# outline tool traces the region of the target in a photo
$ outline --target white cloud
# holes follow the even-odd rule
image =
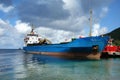
[[[82,12],[82,11],[80,3],[79,4],[77,0],[63,0],[64,4],[65,3],[63,7],[64,9],[68,9],[70,11],[71,15],[72,16],[76,16],[76,13],[78,16],[80,11],[81,12],[80,15]]]
[[[23,23],[19,20],[17,22],[16,20],[16,24],[15,27],[19,33],[25,33],[31,30],[31,28],[28,23]]]
[[[4,22],[1,18],[0,20],[0,24],[6,24],[5,21]]]
[[[93,27],[92,36],[96,36],[101,35],[107,33],[107,27],[100,27],[100,24],[98,23],[94,24]]]
[[[43,26],[47,28],[62,30],[70,31],[74,32],[78,32],[81,33],[81,31],[86,30],[83,32],[85,32],[89,25],[88,19],[89,17],[89,12],[90,4],[95,4],[90,7],[94,6],[93,9],[93,17],[96,17],[97,15],[97,20],[99,20],[100,13],[103,13],[107,12],[108,10],[107,5],[104,5],[110,1],[106,0],[102,0],[98,1],[95,0],[91,1],[91,3],[88,2],[83,0],[64,0],[58,1],[60,0],[54,1],[56,2],[49,0],[51,1],[43,0],[37,0],[35,3],[34,0],[31,1],[27,0],[25,4],[28,4],[33,2],[33,4],[26,7],[23,8],[25,9],[22,9],[24,4],[23,3],[21,4],[17,7],[15,8],[18,8],[19,17],[21,18],[21,21],[26,22],[31,22],[37,26],[35,27]],[[28,10],[31,9],[31,11]],[[35,7],[30,7],[33,6]],[[104,14],[101,14],[102,15]],[[32,17],[29,17],[30,16]]]
[[[18,48],[23,46],[23,43],[24,35],[18,32],[15,27],[11,26],[10,24],[5,21],[1,19],[0,20],[0,35],[1,33],[0,37],[0,48]],[[1,31],[2,31],[3,32],[1,32]]]
[[[99,33],[101,34],[104,34],[108,32],[108,31],[107,27],[103,27],[103,29],[102,27]]]
[[[3,4],[0,4],[0,10],[6,13],[7,13],[12,10],[15,8],[12,6],[5,7]]]
[[[47,38],[53,43],[57,43],[65,41],[65,39],[70,39],[74,36],[73,32],[61,30],[54,29],[42,27],[39,27],[35,29],[40,35],[41,36],[45,38]]]
[[[4,29],[0,28],[0,35],[3,35],[4,31]]]
[[[101,18],[105,16],[109,10],[108,7],[103,7],[100,15]]]
[[[50,25],[55,25],[56,27],[56,29],[67,30],[68,31],[77,32],[81,32],[84,28],[85,30],[85,25],[88,25],[88,18],[85,16],[81,16],[79,17],[74,18],[70,17],[68,19],[64,20],[56,20],[50,23]]]
[[[7,31],[8,28],[5,26],[9,26],[7,24],[7,22],[6,22],[1,19],[0,20],[0,34],[1,36],[4,35],[5,31],[5,27]]]
[[[102,8],[103,12],[108,12],[108,7],[104,7]]]
[[[92,35],[94,36],[98,36],[99,35],[99,31],[100,25],[98,24],[94,24],[93,29],[93,31]]]
[[[39,35],[41,36],[48,39],[53,43],[57,43],[64,42],[66,40],[70,40],[72,38],[77,38],[84,35],[85,32],[83,31],[82,30],[80,34],[80,32],[78,33],[79,32],[74,32],[62,30],[54,29],[43,27],[42,26],[35,29],[35,31],[39,33],[37,34],[41,34]]]

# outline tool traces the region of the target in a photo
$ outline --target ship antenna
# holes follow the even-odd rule
[[[89,35],[91,38],[92,34],[92,9],[90,9],[90,16],[89,20],[90,24],[90,30]]]

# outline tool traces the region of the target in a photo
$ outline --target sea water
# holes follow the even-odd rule
[[[97,60],[70,60],[53,57],[40,55],[36,54],[28,54],[23,52],[25,51],[21,50],[16,50],[10,49],[12,50],[2,49],[4,50],[0,50],[0,80],[120,80],[120,59],[118,58],[113,59],[113,58]]]

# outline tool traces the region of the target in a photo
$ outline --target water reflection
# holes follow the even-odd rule
[[[15,50],[11,51],[7,50],[8,51],[0,51],[3,53],[0,53],[0,80],[114,80],[119,80],[120,73],[120,62],[119,64],[120,59],[107,59],[95,61],[89,60],[69,60],[58,58],[47,56],[46,56],[31,54],[22,53],[24,52],[20,50]]]

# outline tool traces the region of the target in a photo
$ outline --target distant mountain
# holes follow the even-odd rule
[[[120,27],[114,30],[109,33],[105,34],[106,35],[107,35],[114,39],[114,40],[113,44],[118,45],[120,46]]]

